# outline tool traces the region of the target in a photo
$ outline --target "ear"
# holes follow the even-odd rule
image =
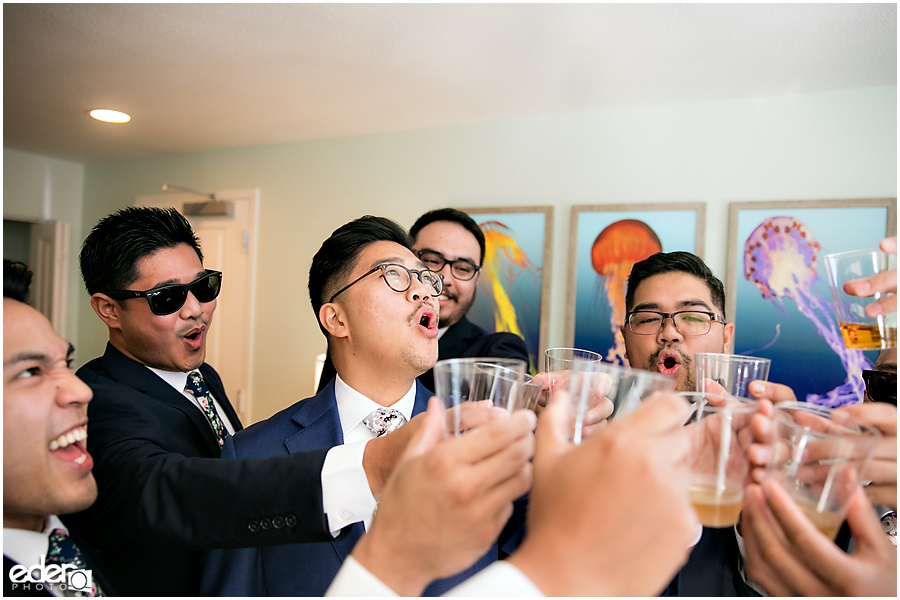
[[[106,295],[101,293],[96,293],[91,296],[91,305],[94,311],[107,326],[112,329],[121,329],[118,313],[123,309],[117,302]]]
[[[735,325],[733,323],[729,322],[724,324],[723,331],[724,340],[723,341],[724,352],[731,352],[731,343],[733,338]]]
[[[331,337],[338,338],[348,337],[349,333],[349,328],[347,324],[343,310],[337,303],[327,303],[320,306],[318,317],[320,322]]]

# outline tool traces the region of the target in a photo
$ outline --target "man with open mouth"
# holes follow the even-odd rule
[[[423,419],[431,393],[417,378],[438,359],[438,323],[443,280],[413,253],[411,239],[404,229],[388,219],[368,215],[337,228],[314,255],[309,273],[309,293],[314,314],[326,339],[336,373],[316,396],[305,399],[235,435],[223,449],[223,458],[265,458],[336,446],[364,458],[374,440],[412,435]],[[203,596],[322,596],[346,559],[371,522],[380,489],[371,483],[361,469],[351,469],[328,458],[322,476],[344,482],[338,487],[359,506],[359,511],[327,515],[333,529],[351,526],[349,536],[325,542],[211,551],[207,556],[202,589]],[[499,558],[503,537],[466,570],[452,571],[426,588],[423,595],[440,595]],[[474,406],[480,413],[469,425],[489,419],[494,413],[489,406]],[[503,550],[511,552],[512,543]],[[511,503],[517,496],[506,498]]]
[[[28,286],[32,275],[25,265],[4,260],[3,339],[3,514],[4,596],[62,596],[77,589],[86,594],[96,593],[102,575],[86,557],[90,549],[86,544],[68,545],[74,541],[57,515],[83,510],[97,498],[97,484],[91,472],[93,461],[87,450],[87,406],[91,399],[91,391],[75,374],[71,367],[74,348],[57,334],[46,317],[26,303]],[[101,588],[108,595],[114,588],[104,579]],[[61,542],[73,551],[61,554]],[[66,568],[73,579],[59,568]]]

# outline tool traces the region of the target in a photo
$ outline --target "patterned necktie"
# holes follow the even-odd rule
[[[408,421],[398,410],[391,408],[378,408],[363,419],[363,423],[374,433],[376,437],[380,437],[395,430]]]
[[[87,571],[87,565],[83,556],[65,529],[56,528],[49,534],[49,546],[45,564],[71,565],[76,570]],[[69,571],[71,575],[70,582],[71,586],[64,590],[59,590],[62,595],[70,597],[95,597],[104,595],[102,591],[91,575],[89,581],[87,573],[73,573]],[[77,586],[83,589],[71,589]],[[86,589],[90,585],[90,592]]]
[[[216,409],[211,395],[202,377],[198,371],[192,371],[188,375],[185,391],[190,394],[198,401],[199,405],[206,415],[215,434],[220,448],[224,445],[225,435],[225,427]]]

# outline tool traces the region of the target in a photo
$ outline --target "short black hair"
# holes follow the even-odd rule
[[[429,224],[440,221],[444,221],[456,223],[468,230],[477,240],[479,244],[481,253],[478,267],[483,264],[486,250],[485,237],[482,231],[473,218],[464,212],[451,208],[443,208],[430,211],[421,216],[413,225],[410,230],[410,236],[415,240],[422,229]]]
[[[666,253],[657,253],[634,265],[628,278],[626,294],[626,310],[630,311],[633,306],[635,292],[640,283],[652,276],[672,272],[685,272],[702,280],[710,290],[711,298],[716,308],[720,310],[725,319],[725,298],[724,285],[712,272],[702,259],[692,253],[680,251]]]
[[[354,269],[359,255],[367,245],[380,241],[394,242],[412,251],[412,239],[405,229],[396,223],[386,218],[367,215],[339,227],[323,243],[313,258],[309,273],[308,288],[312,307],[320,328],[327,338],[327,333],[319,319],[319,311],[327,298],[345,284],[350,272]]]
[[[202,263],[203,257],[198,238],[186,218],[174,208],[165,209],[152,207],[129,207],[113,213],[102,219],[92,230],[83,243],[79,258],[82,276],[88,293],[92,295],[103,291],[124,289],[138,279],[137,264],[141,259],[166,248],[173,248],[184,243],[193,249]]]
[[[33,273],[25,263],[3,259],[3,297],[12,299],[24,303],[28,303],[29,289],[33,277]]]

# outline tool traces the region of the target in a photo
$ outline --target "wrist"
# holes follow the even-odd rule
[[[352,553],[353,558],[384,584],[400,596],[420,596],[428,584],[433,578],[423,572],[397,553],[398,548],[396,544],[392,546],[389,540],[384,540],[377,529],[373,528],[359,540]]]
[[[387,477],[384,467],[385,462],[384,457],[384,438],[374,438],[366,443],[363,454],[362,464],[372,494],[376,497],[382,493]]]

